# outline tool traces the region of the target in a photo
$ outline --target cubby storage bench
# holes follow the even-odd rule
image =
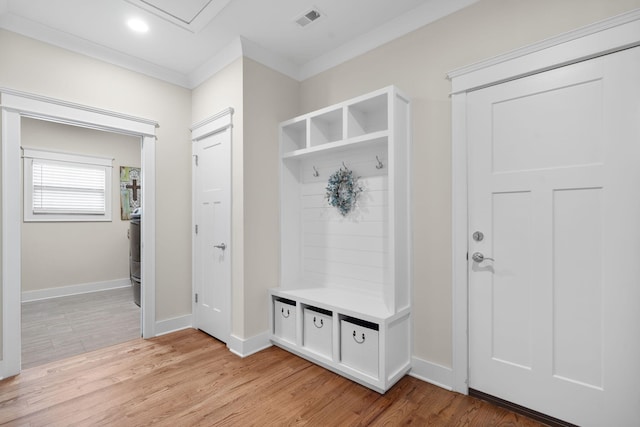
[[[280,125],[281,145],[281,287],[270,290],[271,339],[274,344],[382,393],[386,391],[411,368],[411,339],[410,150],[410,102],[398,89],[391,86],[354,99],[295,118]],[[328,191],[328,181],[349,174],[353,179],[348,186],[341,184],[335,192]],[[342,198],[344,190],[356,200],[355,205]],[[339,197],[339,209],[328,202]]]

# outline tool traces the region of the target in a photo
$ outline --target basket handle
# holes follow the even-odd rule
[[[365,342],[365,335],[366,334],[362,333],[362,339],[363,340],[359,341],[356,335],[356,331],[354,330],[352,335],[355,342],[359,344],[361,344]]]
[[[317,323],[316,322],[316,316],[314,316],[313,319],[314,326],[317,328],[322,328],[323,326],[323,320],[324,319],[320,318],[320,325],[319,327]]]

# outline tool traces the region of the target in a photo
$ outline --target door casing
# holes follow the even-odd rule
[[[466,134],[467,103],[467,93],[477,89],[501,83],[628,48],[640,45],[640,8],[628,13],[611,18],[509,53],[498,57],[450,72],[448,76],[452,83],[452,286],[453,376],[451,387],[457,392],[468,394],[469,363],[468,324],[468,291],[469,275],[467,258],[469,230],[468,223],[468,150]]]

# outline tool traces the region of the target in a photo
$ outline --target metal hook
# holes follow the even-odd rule
[[[376,156],[377,163],[375,167],[377,168],[375,169],[381,169],[385,166],[383,164],[379,159],[377,155]]]
[[[345,164],[343,160],[342,165],[346,171],[349,171],[349,169]]]
[[[313,175],[314,177],[318,177],[319,175],[319,173],[315,166],[312,166],[313,170],[314,170]]]

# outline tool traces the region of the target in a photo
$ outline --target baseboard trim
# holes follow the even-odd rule
[[[154,336],[159,336],[186,329],[193,327],[192,319],[192,315],[191,314],[158,321],[156,321],[155,326],[155,332]]]
[[[271,346],[270,335],[268,331],[262,333],[247,339],[243,339],[232,334],[230,336],[227,346],[231,352],[243,358],[251,355],[267,348]]]
[[[451,391],[453,390],[453,370],[449,368],[430,362],[420,359],[416,357],[412,357],[412,368],[409,373],[409,375],[416,378],[429,383],[445,389]]]
[[[107,281],[87,283],[32,291],[23,291],[21,294],[21,302],[27,302],[56,298],[94,292],[109,290],[131,286],[131,282],[129,278],[124,278]]]

